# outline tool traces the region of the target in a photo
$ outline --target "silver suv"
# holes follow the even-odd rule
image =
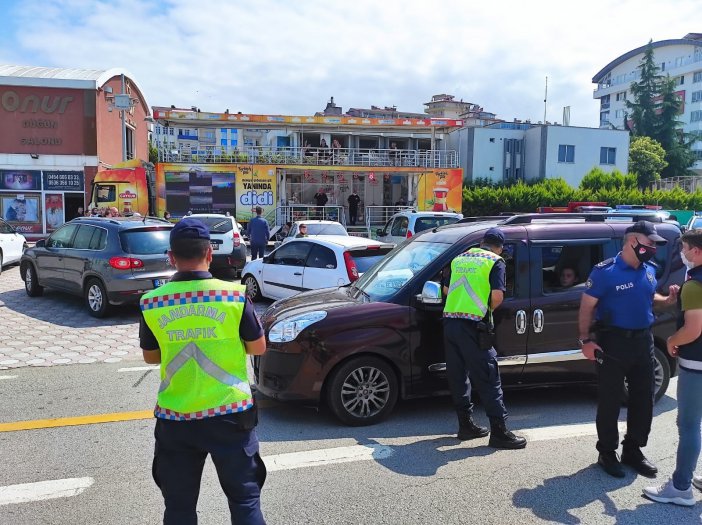
[[[25,292],[31,297],[41,296],[44,287],[53,288],[83,297],[90,314],[95,317],[103,317],[108,314],[110,305],[136,303],[143,294],[165,283],[175,272],[168,259],[169,233],[174,225],[161,219],[149,218],[98,218],[82,217],[70,221],[54,232],[45,240],[37,241],[35,247],[26,250],[21,260],[20,271],[25,284]]]
[[[463,214],[450,212],[439,212],[419,211],[406,210],[395,214],[390,218],[383,228],[376,230],[377,239],[382,242],[398,244],[422,231],[432,229],[436,227],[452,224],[463,218]]]

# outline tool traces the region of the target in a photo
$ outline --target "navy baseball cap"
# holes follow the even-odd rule
[[[657,234],[656,228],[654,224],[648,221],[640,220],[625,230],[625,234],[633,233],[637,233],[645,235],[652,241],[659,245],[666,244],[667,240],[663,237]]]
[[[485,233],[483,238],[483,242],[491,245],[502,246],[505,240],[505,236],[501,230],[497,228],[489,228]]]
[[[201,221],[195,218],[187,217],[178,222],[171,230],[170,235],[170,241],[186,239],[195,239],[210,240],[210,235],[208,227]]]

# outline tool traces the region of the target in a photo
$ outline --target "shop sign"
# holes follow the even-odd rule
[[[84,191],[84,175],[82,171],[43,171],[43,180],[44,190],[65,191],[75,191],[80,192]]]

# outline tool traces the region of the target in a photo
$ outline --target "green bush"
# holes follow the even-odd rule
[[[629,175],[619,174],[613,177],[621,183],[614,185],[607,179],[600,185],[594,183],[597,178],[602,179],[600,174],[593,174],[594,170],[587,176],[592,175],[589,180],[578,189],[572,188],[563,179],[549,179],[533,184],[518,183],[510,186],[493,185],[489,186],[465,186],[463,190],[463,214],[467,216],[498,215],[504,212],[535,212],[538,207],[547,206],[566,206],[568,202],[581,201],[606,202],[610,207],[622,204],[637,204],[660,205],[663,209],[680,210],[702,210],[702,191],[698,190],[691,194],[680,188],[669,190],[639,190],[634,177],[633,185]]]

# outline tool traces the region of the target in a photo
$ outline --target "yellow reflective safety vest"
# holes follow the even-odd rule
[[[455,257],[451,264],[451,279],[443,316],[447,318],[460,318],[478,321],[482,320],[488,312],[489,299],[491,290],[489,279],[490,272],[496,262],[502,260],[500,256],[490,251],[479,248],[473,248]]]
[[[170,282],[144,295],[139,303],[146,323],[158,341],[161,354],[161,380],[155,417],[181,421],[204,418],[245,411],[254,405],[248,380],[245,348],[238,332],[246,300],[245,287],[215,279]]]

